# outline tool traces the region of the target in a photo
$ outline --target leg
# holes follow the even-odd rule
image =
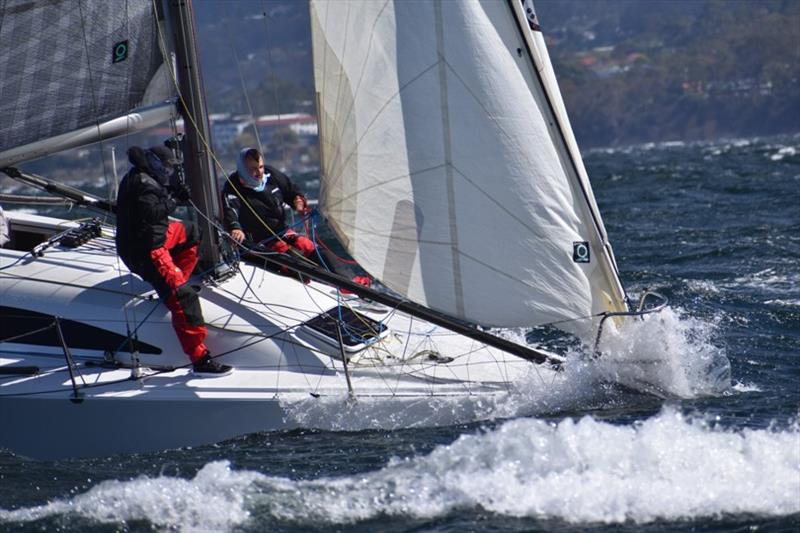
[[[318,260],[315,244],[311,240],[306,237],[301,235],[297,235],[292,245],[292,246],[300,251],[305,257],[317,262]]]
[[[166,236],[164,248],[168,250],[175,265],[181,270],[183,277],[183,283],[187,282],[191,275],[198,261],[197,248],[197,243],[195,239],[190,240],[185,227],[181,222],[174,221],[169,224]]]
[[[150,251],[150,263],[143,278],[152,283],[158,292],[162,300],[171,312],[172,324],[184,351],[193,363],[201,359],[207,351],[204,341],[207,333],[198,296],[193,289],[185,284],[191,272],[180,269],[172,260],[172,256],[165,247]]]
[[[204,343],[207,333],[198,296],[192,288],[186,285],[182,285],[172,292],[165,302],[171,313],[172,324],[184,351],[189,357],[192,363],[198,362],[208,351]]]

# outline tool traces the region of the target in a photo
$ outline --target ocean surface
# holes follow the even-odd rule
[[[696,144],[673,143],[591,151],[585,160],[626,288],[634,296],[649,288],[670,297],[670,307],[654,319],[638,322],[607,347],[610,357],[631,354],[660,360],[658,389],[653,394],[613,385],[615,374],[601,364],[567,366],[567,386],[546,393],[520,382],[502,405],[487,406],[489,418],[470,424],[447,424],[449,405],[439,405],[441,426],[424,428],[425,422],[389,417],[382,430],[358,430],[338,405],[330,405],[331,431],[298,431],[252,435],[212,446],[102,459],[35,462],[0,450],[0,531],[796,531],[800,530],[800,135]],[[368,407],[348,415],[371,416]]]

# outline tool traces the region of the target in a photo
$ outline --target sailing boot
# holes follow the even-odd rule
[[[211,358],[210,354],[207,350],[204,355],[192,365],[194,373],[204,377],[218,377],[227,375],[232,373],[233,369],[231,366],[220,363]]]

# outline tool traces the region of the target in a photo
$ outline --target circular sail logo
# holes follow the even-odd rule
[[[127,40],[115,43],[112,49],[112,63],[117,63],[126,60],[128,55],[129,48]]]
[[[573,261],[577,263],[590,263],[590,250],[588,241],[580,241],[578,242],[573,242]]]

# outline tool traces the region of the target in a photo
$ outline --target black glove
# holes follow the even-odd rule
[[[191,191],[189,187],[184,183],[179,183],[171,188],[171,192],[173,197],[177,200],[179,204],[188,204],[191,197]]]

